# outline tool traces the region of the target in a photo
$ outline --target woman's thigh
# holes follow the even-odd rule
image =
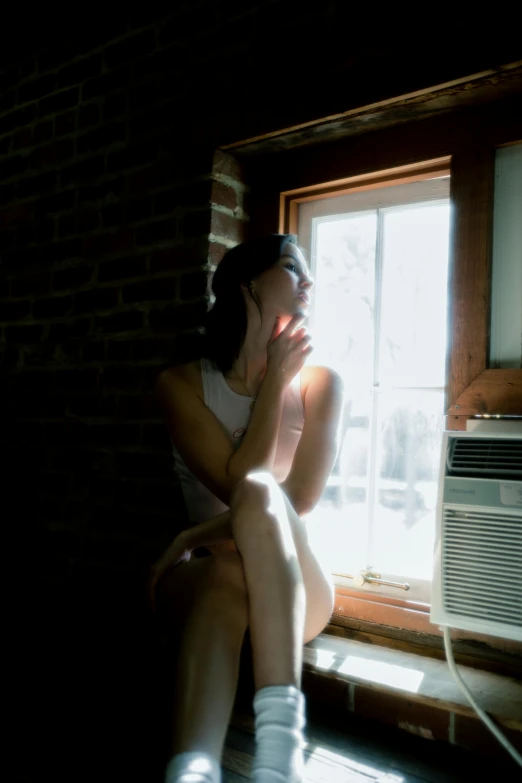
[[[285,493],[281,490],[284,498],[305,588],[306,594],[306,610],[304,640],[305,644],[317,636],[327,624],[332,614],[335,603],[335,588],[332,577],[326,564],[322,563],[310,546],[305,522],[297,513]]]
[[[238,618],[244,614],[247,601],[247,595],[241,558],[237,552],[221,551],[215,554],[199,557],[192,556],[190,560],[168,570],[157,585],[156,596],[157,618],[161,629],[167,638],[178,639],[182,633],[196,603],[203,598],[219,601],[219,596],[226,592],[227,606],[233,611],[236,606]]]

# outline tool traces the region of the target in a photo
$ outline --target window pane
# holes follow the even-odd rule
[[[377,477],[375,487],[375,508],[370,561],[381,571],[415,578],[432,580],[432,571],[436,504],[441,441],[444,424],[444,391],[401,391],[379,393],[378,398]]]
[[[309,327],[315,348],[309,362],[334,367],[343,377],[345,389],[341,447],[323,496],[306,522],[311,542],[333,573],[354,575],[371,566],[384,578],[421,584],[431,583],[440,447],[443,428],[443,402],[445,378],[449,220],[449,202],[444,196],[436,201],[377,208],[371,211],[325,215],[311,219],[311,266],[316,281]],[[383,593],[392,588],[370,586]],[[410,387],[430,387],[420,391]]]
[[[315,248],[313,307],[310,324],[310,331],[315,349],[310,357],[311,364],[323,364],[337,370],[342,376],[358,386],[368,387],[373,380],[374,328],[374,282],[376,231],[377,220],[376,212],[334,218],[314,220]]]
[[[307,528],[311,542],[318,552],[324,553],[323,558],[327,560],[331,571],[353,575],[366,567],[368,547],[368,477],[370,434],[371,393],[367,392],[345,401],[342,423],[342,437],[337,460],[322,497],[307,521]]]
[[[307,521],[307,529],[312,545],[333,572],[353,574],[365,566],[367,558],[368,534],[368,516],[366,498],[367,473],[369,446],[370,389],[373,383],[374,361],[374,299],[377,216],[375,211],[313,220],[313,272],[315,281],[310,329],[315,349],[309,359],[311,364],[323,364],[337,370],[343,376],[345,387],[344,432],[337,461],[322,497]]]
[[[379,381],[384,384],[415,386],[443,386],[445,382],[448,247],[449,235],[449,203],[434,205],[426,204],[402,207],[384,211],[383,244],[383,270],[380,332]]]

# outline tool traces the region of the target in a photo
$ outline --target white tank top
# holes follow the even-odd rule
[[[207,357],[202,357],[200,361],[205,404],[212,411],[222,424],[235,449],[239,446],[246,431],[252,412],[249,408],[253,398],[238,394],[229,387],[221,371]],[[273,469],[272,473],[278,483],[284,481],[289,472],[304,424],[304,410],[301,394],[300,372],[286,389]],[[226,511],[228,507],[207,488],[188,468],[171,439],[174,459],[174,469],[179,476],[190,522],[195,525]]]

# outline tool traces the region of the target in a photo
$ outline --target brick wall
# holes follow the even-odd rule
[[[207,278],[226,248],[240,240],[246,219],[240,166],[208,144],[190,145],[182,141],[168,99],[173,86],[164,67],[173,49],[165,39],[165,26],[156,25],[70,58],[55,49],[18,63],[17,79],[4,87],[0,132],[2,201],[0,211],[0,357],[2,372],[0,441],[8,462],[4,469],[4,517],[17,536],[16,656],[24,665],[24,685],[32,706],[20,716],[41,725],[37,737],[24,734],[34,750],[21,749],[30,776],[46,768],[51,775],[68,777],[68,764],[81,755],[82,736],[89,736],[115,760],[119,739],[123,754],[131,736],[152,734],[140,756],[149,758],[148,774],[167,748],[169,696],[162,690],[161,652],[151,639],[144,599],[146,571],[186,520],[180,489],[173,472],[169,440],[150,392],[161,368],[191,358],[191,343],[206,309]],[[71,725],[60,713],[75,716]]]
[[[188,359],[207,306],[209,276],[225,250],[248,234],[247,186],[241,165],[217,146],[476,71],[499,58],[497,38],[486,53],[476,35],[466,61],[455,30],[437,71],[426,45],[412,43],[407,57],[402,40],[375,26],[371,38],[353,36],[353,15],[346,16],[348,4],[329,0],[304,13],[302,3],[280,1],[228,3],[195,0],[177,4],[166,18],[144,9],[113,20],[106,16],[70,21],[66,31],[46,12],[4,26],[0,76],[0,443],[4,456],[4,532],[15,532],[16,546],[8,551],[15,570],[16,648],[39,737],[24,737],[34,750],[25,774],[31,776],[46,767],[70,780],[67,763],[83,754],[83,741],[126,754],[135,737],[148,772],[158,757],[169,698],[160,675],[170,668],[151,641],[142,584],[148,568],[186,519],[179,487],[173,475],[168,438],[150,394],[159,369]],[[64,707],[53,724],[48,711],[53,700]],[[412,46],[425,59],[409,67]],[[66,720],[67,708],[80,724]],[[120,710],[103,709],[119,701]]]

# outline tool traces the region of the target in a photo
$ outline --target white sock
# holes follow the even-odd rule
[[[221,768],[219,762],[212,756],[206,753],[198,751],[191,751],[177,754],[171,759],[166,768],[165,783],[221,783]]]
[[[304,741],[302,731],[306,724],[304,694],[294,685],[280,685],[261,688],[256,692],[253,702],[255,715],[256,753],[253,766],[253,783],[302,783],[304,771],[304,762],[303,753]]]

